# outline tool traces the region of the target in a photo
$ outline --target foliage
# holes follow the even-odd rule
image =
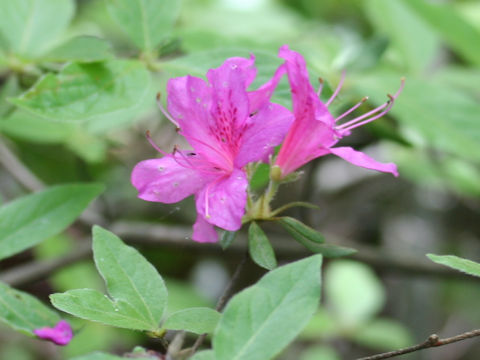
[[[451,320],[463,328],[478,327],[478,283],[415,281],[420,273],[480,276],[478,253],[478,198],[480,194],[480,46],[480,6],[474,1],[380,0],[302,1],[152,0],[0,0],[0,323],[0,358],[37,359],[45,353],[33,331],[47,327],[53,329],[63,314],[75,330],[72,344],[55,351],[55,357],[79,360],[158,359],[170,351],[169,358],[202,360],[259,359],[332,359],[361,357],[372,351],[405,347]],[[148,204],[137,199],[129,180],[134,164],[153,155],[149,142],[163,154],[153,162],[167,161],[173,172],[182,169],[181,182],[195,198],[195,205],[183,196],[173,175],[160,181],[154,177],[166,169],[157,166],[145,176],[139,193],[151,190]],[[248,124],[235,139],[220,136],[214,112],[201,112],[203,103],[213,89],[221,95],[212,97],[228,126],[239,123],[233,112],[259,99],[247,112]],[[208,80],[206,90],[184,108],[192,116],[186,120],[171,110],[191,96],[194,86],[174,94],[188,75]],[[226,81],[218,68],[224,64],[237,66],[255,57],[256,76],[242,72],[246,86],[240,90],[232,71]],[[341,164],[328,152],[359,166],[395,174],[398,164],[399,180]],[[201,349],[190,353],[190,347],[202,333],[208,336]],[[201,125],[203,117],[211,128],[186,131],[188,124]],[[211,243],[220,229],[219,244],[193,244],[189,238]],[[233,284],[227,285],[231,264],[242,263],[232,274]],[[335,88],[343,79],[342,70],[347,70],[343,90],[337,95]],[[182,225],[192,223],[197,211],[194,234]],[[477,344],[464,359],[476,359]],[[390,274],[397,271],[413,275],[406,279]],[[223,183],[228,176],[237,181],[230,188]],[[174,200],[183,200],[175,206],[157,204]],[[248,253],[248,261],[238,261],[238,253]],[[405,90],[394,94],[404,76]],[[342,121],[325,126],[328,116]],[[395,162],[381,164],[368,155]],[[93,263],[88,256],[91,230]],[[186,331],[185,343],[174,349],[179,340]],[[377,114],[384,119],[367,124]],[[249,160],[239,166],[241,154]]]

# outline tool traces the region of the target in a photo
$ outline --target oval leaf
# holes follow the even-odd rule
[[[220,313],[213,309],[202,307],[197,308],[192,308],[181,310],[170,315],[164,323],[162,327],[171,330],[184,330],[198,334],[209,333],[213,332],[220,318]]]
[[[0,320],[14,329],[29,335],[35,336],[33,330],[44,327],[53,327],[60,319],[59,315],[30,294],[14,289],[5,284],[0,283]]]
[[[435,263],[447,266],[456,270],[475,276],[480,277],[480,265],[479,263],[452,255],[443,255],[427,254],[426,256]]]
[[[97,184],[71,184],[52,187],[44,191],[26,196],[0,207],[0,259],[6,258],[22,251],[62,231],[76,219],[93,199],[103,191],[103,185]]]
[[[213,346],[216,360],[267,360],[272,358],[288,345],[294,338],[306,325],[317,309],[320,297],[320,269],[322,258],[319,254],[306,259],[283,266],[266,274],[259,282],[236,295],[230,300],[216,329],[213,339]]]
[[[28,57],[35,57],[42,53],[64,32],[72,17],[75,9],[73,0],[16,0],[14,1],[0,1],[0,14],[2,14],[2,21],[0,21],[0,37],[4,41],[0,43],[7,51]]]
[[[83,319],[99,322],[107,325],[136,330],[148,330],[153,331],[158,329],[149,322],[144,320],[142,315],[131,305],[124,301],[112,301],[105,295],[96,290],[88,289],[78,289],[50,295],[50,299],[53,305],[58,309]]]
[[[111,47],[109,43],[102,39],[91,36],[77,36],[58,46],[41,58],[45,61],[63,62],[70,61],[91,62],[104,60],[112,57]]]
[[[108,0],[108,9],[111,15],[127,34],[134,43],[141,49],[150,52],[169,34],[178,16],[181,1],[175,0]]]
[[[94,258],[97,269],[104,279],[108,289],[109,294],[116,300],[124,300],[137,310],[142,320],[150,324],[152,330],[157,329],[165,308],[167,300],[167,290],[163,280],[154,267],[135,249],[126,245],[114,234],[98,226],[94,226],[93,231],[93,244]]]
[[[53,121],[71,122],[88,121],[99,117],[129,110],[136,107],[149,92],[150,76],[143,64],[137,61],[112,60],[98,63],[73,63],[68,65],[57,74],[50,73],[41,78],[30,90],[18,97],[8,99],[14,104],[28,111]]]
[[[260,227],[256,222],[252,222],[249,228],[248,235],[248,242],[249,252],[252,259],[260,266],[268,270],[272,270],[277,266],[277,262],[274,251],[267,237],[263,231]]]
[[[324,236],[312,228],[295,219],[291,217],[280,217],[277,221],[294,237],[300,236],[316,243],[320,244],[325,242]]]

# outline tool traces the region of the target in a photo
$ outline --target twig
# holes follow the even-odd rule
[[[164,247],[169,247],[185,251],[225,254],[218,244],[196,243],[190,239],[191,227],[179,226],[151,225],[151,223],[137,222],[119,222],[106,227],[129,244],[138,244],[143,246]],[[410,256],[397,254],[394,256],[383,253],[373,248],[342,242],[333,241],[332,243],[357,248],[358,253],[350,257],[368,264],[379,271],[419,276],[433,276],[441,278],[458,279],[468,281],[478,281],[478,278],[466,275],[460,272],[436,265],[421,258],[414,258]],[[31,264],[21,265],[0,274],[0,279],[14,286],[22,286],[47,277],[63,266],[79,261],[87,256],[89,252],[79,249],[66,260],[61,259],[37,261]],[[276,254],[280,258],[291,260],[300,258],[310,254],[306,249],[288,237],[276,234],[271,237],[276,240],[274,244]],[[227,252],[232,255],[245,253],[247,241],[245,235],[239,233],[235,242],[229,247]],[[327,239],[331,237],[326,234]]]
[[[46,186],[38,177],[27,168],[9,148],[4,142],[2,137],[0,135],[0,163],[12,176],[15,180],[28,190],[34,192],[43,190]],[[80,216],[78,220],[86,225],[90,226],[96,224],[105,225],[106,223],[104,218],[99,212],[94,210],[91,205],[90,208],[86,209]]]
[[[90,256],[92,252],[90,240],[84,239],[86,240],[81,242],[74,252],[54,259],[35,261],[22,265],[17,266],[11,269],[5,271],[0,274],[0,281],[15,286],[21,286],[41,280],[58,270],[66,266],[82,260]]]
[[[366,357],[360,358],[356,360],[377,360],[390,358],[417,351],[433,347],[437,347],[446,345],[452,343],[475,337],[480,336],[480,329],[471,331],[449,338],[439,339],[438,335],[434,334],[430,335],[427,340],[422,343],[406,348],[401,349],[389,352]]]
[[[215,309],[220,312],[223,310],[227,302],[233,294],[233,291],[242,272],[245,266],[249,256],[247,251],[244,256],[238,265],[228,285],[221,296],[218,301]],[[202,344],[205,339],[207,334],[201,334],[197,339],[190,350],[190,356],[194,354]]]
[[[0,162],[5,169],[21,184],[26,188],[32,191],[38,191],[44,189],[44,184],[21,162],[7,146],[0,136]]]

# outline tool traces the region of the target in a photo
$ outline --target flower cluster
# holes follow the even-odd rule
[[[275,146],[282,145],[272,165],[272,180],[280,182],[288,175],[313,159],[328,154],[334,154],[356,165],[398,175],[394,163],[380,163],[349,147],[332,147],[344,136],[348,135],[352,129],[377,119],[389,111],[401,89],[385,104],[361,116],[339,125],[338,121],[344,118],[361,105],[363,101],[338,117],[334,117],[327,108],[339,92],[343,79],[331,98],[324,105],[319,98],[321,90],[315,91],[309,81],[305,61],[301,55],[284,46],[280,49],[279,56],[285,60],[269,81],[254,91],[247,90],[256,77],[255,58],[229,58],[220,67],[207,71],[206,80],[191,76],[170,79],[167,85],[167,109],[160,108],[191,146],[192,150],[175,149],[172,153],[166,153],[151,143],[164,157],[142,161],[133,168],[131,182],[143,200],[167,203],[174,203],[194,194],[198,216],[193,228],[193,240],[201,242],[217,242],[218,236],[214,226],[230,231],[240,230],[247,203],[248,178],[246,168],[249,163],[267,162],[273,155]],[[273,103],[269,100],[283,74],[288,76],[292,94],[293,112],[278,104]]]

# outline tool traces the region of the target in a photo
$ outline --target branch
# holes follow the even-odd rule
[[[14,179],[26,189],[32,192],[36,192],[45,189],[45,185],[34,173],[29,170],[9,148],[1,136],[0,137],[0,164],[11,174]],[[105,225],[106,221],[100,213],[94,209],[95,204],[93,204],[82,213],[78,220],[86,225],[90,226],[96,224]]]
[[[196,253],[201,252],[211,254],[243,256],[247,249],[247,237],[243,234],[238,234],[235,242],[224,252],[217,244],[195,242],[190,239],[191,227],[179,226],[151,225],[151,223],[122,221],[106,227],[128,243],[156,247],[168,247]],[[359,253],[349,257],[368,264],[379,271],[419,276],[432,276],[470,281],[477,281],[479,279],[445,267],[441,267],[422,258],[413,258],[408,255],[395,254],[395,256],[383,253],[374,248],[338,241],[332,241],[332,243],[357,248]],[[0,280],[4,281],[13,286],[22,286],[45,278],[64,266],[82,260],[90,254],[90,241],[85,241],[88,245],[83,246],[76,250],[65,259],[61,259],[37,261],[30,264],[20,265],[0,274]],[[274,240],[275,252],[280,259],[293,260],[308,256],[310,252],[287,236],[275,234],[270,237]]]
[[[31,191],[38,191],[44,189],[44,184],[21,162],[7,146],[0,136],[0,162],[5,169],[23,186]]]
[[[480,336],[480,329],[471,331],[449,338],[439,339],[438,335],[434,334],[430,335],[427,340],[422,343],[406,348],[401,349],[389,352],[366,357],[360,358],[356,360],[378,360],[390,358],[399,356],[405,354],[410,353],[429,348],[434,347],[438,347],[446,345],[452,343],[475,337]]]

